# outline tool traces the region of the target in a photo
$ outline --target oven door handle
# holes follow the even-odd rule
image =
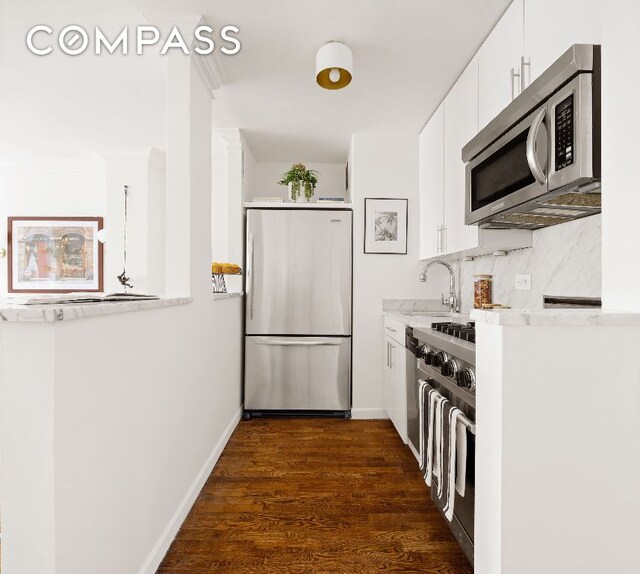
[[[546,108],[543,108],[536,116],[533,121],[529,130],[526,142],[526,158],[530,169],[535,179],[541,184],[546,184],[547,180],[546,175],[537,160],[535,146],[540,128],[546,116]]]

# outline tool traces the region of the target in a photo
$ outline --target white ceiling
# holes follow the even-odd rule
[[[483,41],[511,0],[267,0],[253,1],[221,0],[202,3],[206,19],[213,25],[235,24],[239,27],[242,49],[238,55],[219,57],[230,82],[216,97],[216,114],[218,126],[243,128],[255,156],[261,161],[295,161],[344,162],[352,132],[419,131]],[[315,82],[315,55],[318,48],[329,40],[343,41],[351,47],[354,55],[354,77],[351,85],[340,91],[323,90]]]
[[[14,147],[73,149],[116,145],[165,147],[165,118],[163,58],[154,55],[118,57],[87,54],[75,58],[58,54],[39,58],[27,53],[24,40],[27,29],[42,22],[58,29],[67,24],[99,25],[108,33],[143,23],[142,14],[200,13],[215,28],[230,24],[238,25],[243,49],[235,56],[219,56],[229,83],[217,92],[214,107],[216,126],[242,128],[258,161],[344,162],[352,132],[419,131],[511,0],[111,0],[107,2],[80,0],[6,0],[0,4],[0,154]],[[354,80],[348,88],[336,92],[324,90],[315,84],[315,52],[328,40],[340,40],[351,46],[354,56]]]
[[[38,24],[48,24],[55,32],[70,24],[80,25],[90,32],[97,25],[110,35],[127,25],[132,26],[143,23],[139,10],[130,0],[111,0],[104,2],[81,0],[28,0],[0,0],[0,159],[15,156],[75,156],[107,147],[166,147],[164,58],[151,51],[143,56],[95,55],[90,50],[77,57],[68,56],[57,50],[46,56],[35,56],[27,50],[25,39],[28,30]]]

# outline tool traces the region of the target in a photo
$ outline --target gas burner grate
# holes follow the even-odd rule
[[[470,342],[475,343],[475,328],[474,323],[464,323],[466,324],[451,322],[432,323],[432,329],[445,334]]]

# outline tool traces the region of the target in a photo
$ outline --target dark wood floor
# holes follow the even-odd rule
[[[157,573],[234,573],[352,573],[407,572],[439,574],[470,574],[472,570],[440,514],[433,504],[410,451],[402,443],[389,421],[356,421],[312,419],[260,419],[240,422]]]

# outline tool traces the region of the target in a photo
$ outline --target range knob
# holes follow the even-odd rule
[[[449,359],[441,365],[440,369],[443,376],[455,378],[458,372],[458,366],[457,362],[453,359]]]
[[[436,351],[432,357],[430,364],[437,368],[441,367],[443,364],[449,360],[448,354],[442,351]]]
[[[416,350],[416,356],[419,358],[426,358],[426,357],[428,353],[429,349],[427,345],[423,344],[423,345],[418,346]]]
[[[457,377],[457,383],[460,387],[468,390],[472,392],[475,391],[476,383],[474,371],[470,368],[464,368],[458,372]]]

